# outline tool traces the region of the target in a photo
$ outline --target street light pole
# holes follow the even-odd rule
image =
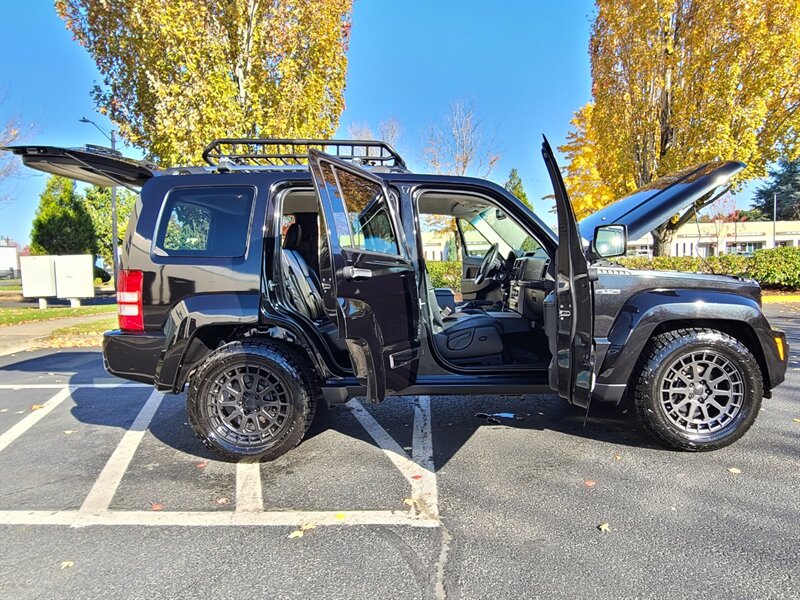
[[[117,217],[116,186],[112,186],[111,191],[112,235],[112,259],[114,283],[116,289],[117,284],[119,267],[118,262],[118,226]],[[109,135],[92,120],[82,117],[78,122],[91,124],[95,127],[106,137],[110,140],[112,150],[116,151],[116,141],[115,132],[112,128]]]
[[[114,284],[115,290],[117,287],[119,267],[118,262],[118,229],[116,192],[118,187],[114,186],[111,189],[111,206],[112,228],[112,257]],[[116,151],[116,140],[113,128],[110,133],[111,149]]]

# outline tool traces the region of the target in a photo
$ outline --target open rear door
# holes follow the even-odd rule
[[[550,145],[545,137],[542,148],[542,153],[553,185],[558,223],[558,246],[555,258],[556,288],[548,302],[546,326],[553,355],[549,376],[550,386],[571,403],[583,407],[588,407],[595,380],[594,366],[595,360],[593,333],[594,329],[593,287],[580,233],[572,206]]]
[[[40,171],[105,187],[114,187],[120,185],[127,187],[140,188],[160,171],[156,166],[146,162],[125,158],[117,151],[97,146],[88,146],[81,148],[66,148],[49,146],[21,145],[2,148],[20,156],[24,165]]]
[[[338,324],[340,337],[347,345],[356,375],[361,383],[366,386],[368,399],[373,402],[381,402],[388,391],[400,392],[414,383],[418,364],[419,338],[419,303],[414,271],[395,202],[383,180],[351,164],[312,149],[308,151],[310,169],[324,215],[327,249],[321,253],[320,262],[322,292],[329,315]]]

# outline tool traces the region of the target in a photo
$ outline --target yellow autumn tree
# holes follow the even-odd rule
[[[578,219],[582,219],[614,201],[613,191],[603,180],[597,168],[597,156],[598,152],[596,136],[592,121],[594,107],[592,103],[588,103],[576,112],[571,122],[571,129],[567,136],[567,142],[557,149],[566,156],[568,162],[563,170],[564,181]]]
[[[617,198],[666,174],[697,163],[712,160],[740,160],[749,164],[734,184],[739,186],[744,180],[764,176],[768,165],[780,157],[795,158],[800,150],[800,4],[795,0],[671,0],[599,0],[590,43],[593,107],[591,118],[594,150],[573,152],[578,159],[592,158],[599,177]],[[694,215],[692,210],[676,216],[653,232],[655,254],[667,253],[675,230]],[[592,170],[574,168],[572,172],[592,174]]]
[[[92,90],[97,109],[114,121],[122,137],[164,166],[199,162],[202,148],[214,138],[267,136],[294,137],[328,137],[336,130],[343,107],[347,64],[346,53],[350,30],[351,0],[230,0],[219,2],[188,0],[55,0],[56,9],[78,42],[88,49],[104,80]]]

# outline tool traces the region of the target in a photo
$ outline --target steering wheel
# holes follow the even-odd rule
[[[489,275],[493,266],[496,262],[499,254],[499,244],[493,243],[485,255],[479,267],[473,282],[477,285],[480,285]]]

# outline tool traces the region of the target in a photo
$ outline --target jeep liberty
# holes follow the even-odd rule
[[[577,222],[548,141],[541,149],[553,185],[558,223],[556,232],[502,187],[481,179],[412,173],[391,146],[381,142],[319,140],[223,139],[212,142],[202,154],[208,165],[165,169],[94,146],[74,149],[29,145],[10,148],[29,167],[103,186],[123,185],[141,191],[122,244],[117,290],[119,329],[105,333],[103,351],[107,371],[175,394],[185,389],[189,424],[206,446],[226,459],[279,457],[301,441],[320,402],[342,403],[357,395],[378,403],[388,395],[528,394],[554,391],[568,402],[588,410],[591,402],[632,402],[641,423],[665,446],[683,450],[712,450],[733,443],[753,425],[763,398],[784,380],[789,354],[784,333],[772,329],[761,309],[761,290],[755,282],[729,276],[629,270],[607,260],[625,254],[627,238],[638,238],[690,205],[713,198],[744,165],[733,161],[701,164],[660,180]],[[449,290],[432,287],[421,235],[431,215],[455,220],[461,264],[461,301]]]

